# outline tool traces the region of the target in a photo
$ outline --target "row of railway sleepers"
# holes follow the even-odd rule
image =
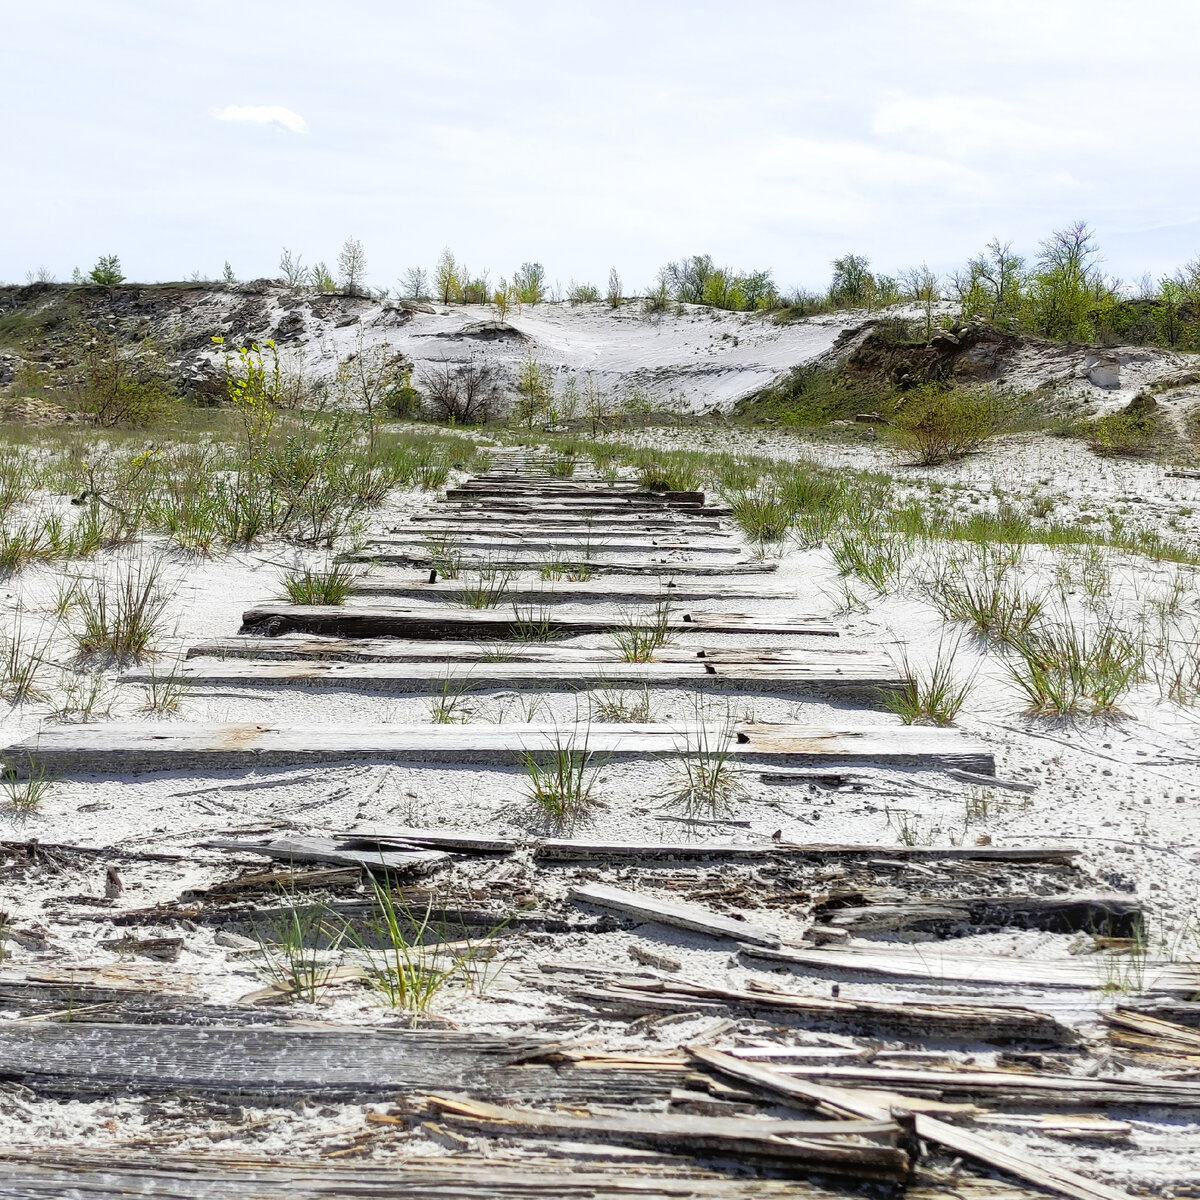
[[[1058,878],[1041,906],[1024,896],[1019,881],[981,870],[1046,870],[1039,858],[980,849],[958,853],[866,847],[575,844],[543,838],[530,847],[447,845],[431,830],[360,831],[214,844],[214,848],[285,863],[276,890],[294,889],[299,863],[335,891],[362,870],[470,884],[460,900],[423,882],[408,886],[411,903],[439,904],[439,916],[479,931],[497,916],[474,899],[494,876],[497,898],[520,892],[540,898],[506,925],[514,942],[528,932],[640,933],[650,941],[645,960],[622,972],[545,959],[536,965],[538,987],[609,1030],[697,1013],[714,1021],[709,1038],[662,1055],[599,1052],[581,1057],[562,1045],[489,1047],[480,1033],[466,1034],[473,1056],[457,1075],[448,1066],[463,1045],[402,1031],[251,1031],[215,1012],[198,1040],[178,1003],[167,1026],[145,1004],[135,1025],[109,1021],[129,998],[97,998],[93,1026],[83,978],[69,978],[71,1024],[41,1020],[0,1030],[0,1075],[48,1096],[150,1095],[183,1091],[211,1098],[395,1100],[388,1113],[364,1114],[354,1145],[374,1146],[378,1134],[440,1137],[455,1150],[453,1167],[400,1180],[415,1196],[467,1183],[478,1145],[519,1147],[521,1174],[495,1175],[496,1194],[620,1195],[630,1180],[648,1178],[653,1194],[772,1195],[773,1175],[815,1195],[870,1180],[921,1192],[954,1155],[1059,1194],[1113,1199],[1116,1190],[958,1126],[988,1112],[976,1100],[928,1105],[934,1081],[901,1077],[879,1042],[903,1056],[927,1047],[1008,1045],[1014,1054],[1082,1054],[1075,1007],[1022,1001],[1010,986],[992,1000],[993,980],[966,980],[972,966],[946,949],[938,978],[906,960],[913,994],[891,999],[835,994],[881,974],[862,965],[863,946],[847,941],[871,909],[886,909],[887,928],[967,932],[987,924],[1121,931],[1131,918],[1128,898],[1084,893],[1075,877]],[[113,771],[277,766],[312,761],[512,761],[513,752],[553,753],[546,728],[378,727],[368,730],[184,725],[53,731],[8,758],[16,771],[50,759],[58,770]],[[818,730],[750,725],[734,730],[733,750],[750,766],[911,764],[990,774],[991,756],[955,731],[876,729]],[[276,626],[248,620],[245,645],[267,648],[304,636],[289,664],[403,666],[395,686],[415,687],[423,647],[465,654],[463,642],[436,642],[463,629],[439,612],[411,611],[373,632]],[[16,1157],[0,1163],[0,1177],[36,1196],[75,1174],[89,1190],[137,1181],[163,1195],[178,1182],[149,1163],[79,1161],[54,1173]],[[119,917],[125,929],[172,924],[194,929],[232,919],[241,930],[270,915],[270,907],[202,897]],[[757,650],[741,662],[724,650],[691,659],[698,685],[724,678],[746,687],[745,667],[787,667],[801,675],[780,682],[804,690],[803,666],[826,670],[802,650]],[[728,987],[690,978],[670,961],[671,940],[681,934],[728,948],[755,973]],[[208,1158],[193,1167],[212,1193],[303,1194],[303,1179]],[[506,476],[471,483],[460,511],[470,520],[469,502],[574,502],[569,487]],[[805,1077],[805,1049],[849,1049],[888,1076]],[[611,729],[611,755],[688,753],[655,730]],[[570,646],[526,647],[560,679]],[[367,1195],[377,1181],[341,1176],[312,1184]],[[1118,1088],[1086,1102],[1146,1105],[1148,1094]],[[325,908],[351,921],[365,903],[331,895]],[[1156,1100],[1187,1109],[1193,1093],[1163,1086]],[[606,1167],[581,1181],[581,1166],[602,1146]],[[936,864],[951,888],[914,888]],[[910,913],[899,912],[895,891],[916,892]],[[1163,974],[1162,994],[1179,996],[1183,982]],[[1030,1083],[1020,1104],[1039,1104],[1046,1094]],[[716,578],[759,574],[728,563]],[[677,507],[702,510],[705,498],[688,495]],[[1054,850],[1047,859],[1066,870],[1070,853]],[[782,1070],[770,1048],[796,1053]],[[726,1051],[761,1048],[752,1062]],[[985,1185],[960,1173],[953,1187]],[[847,864],[849,879],[821,874]],[[683,665],[668,656],[643,667]],[[582,679],[597,660],[579,657]],[[648,535],[646,558],[661,550]],[[707,1040],[724,1044],[705,1058]]]

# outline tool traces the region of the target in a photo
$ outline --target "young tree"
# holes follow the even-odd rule
[[[869,260],[863,255],[848,254],[833,261],[833,276],[829,290],[830,302],[839,307],[870,307],[874,299],[875,281],[871,273]]]
[[[310,271],[312,285],[318,292],[329,293],[337,291],[337,286],[332,274],[324,262],[318,262]]]
[[[506,320],[509,308],[511,296],[510,288],[506,280],[502,277],[493,295],[492,301],[497,317],[501,322]]]
[[[233,269],[230,262],[225,260],[223,270],[223,281],[227,284],[233,284],[237,282]]]
[[[620,306],[622,302],[622,283],[619,273],[614,265],[609,271],[606,298],[609,307],[614,309]]]
[[[292,253],[288,248],[283,247],[279,265],[283,282],[289,287],[302,288],[310,282],[310,271],[302,265],[302,258],[298,255],[293,258]]]
[[[53,273],[46,266],[41,266],[35,271],[31,270],[26,273],[27,284],[43,284],[56,282]]]
[[[530,351],[520,369],[516,385],[517,399],[513,412],[513,417],[530,431],[549,409],[553,399],[553,385],[549,369],[537,360]]]
[[[920,267],[913,268],[900,272],[899,281],[902,298],[921,304],[925,326],[925,336],[927,341],[932,337],[934,308],[941,298],[941,280],[923,262]]]
[[[120,261],[116,254],[100,256],[89,274],[90,283],[106,286],[116,286],[123,282],[125,278],[122,271]]]
[[[358,296],[364,294],[367,261],[364,248],[360,240],[348,237],[339,252],[338,263],[339,279],[342,291],[351,296]]]
[[[589,374],[586,379],[583,390],[583,401],[584,413],[590,424],[592,437],[596,436],[599,430],[605,426],[613,411],[613,406],[609,395],[599,387],[593,376]]]
[[[415,403],[415,395],[411,386],[411,362],[402,354],[394,352],[384,344],[367,345],[364,330],[359,326],[354,354],[338,364],[337,381],[338,398],[346,405],[364,409],[370,424],[370,438],[374,440],[374,423],[384,410],[394,415],[408,415]]]
[[[516,299],[522,304],[538,304],[544,300],[546,293],[545,270],[541,263],[525,262],[514,272],[513,288]]]
[[[1097,262],[1098,249],[1093,232],[1085,222],[1080,221],[1054,233],[1041,244],[1036,266],[1031,276],[1027,302],[1030,323],[1035,330],[1047,337],[1089,340],[1095,332],[1091,312],[1108,292]]]
[[[416,301],[421,301],[429,299],[429,282],[427,273],[423,268],[415,267],[407,269],[400,281],[400,294],[405,298]]]
[[[461,298],[461,275],[459,267],[452,252],[447,246],[443,251],[435,267],[434,274],[434,293],[444,305]]]

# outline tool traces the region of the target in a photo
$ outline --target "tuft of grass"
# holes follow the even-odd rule
[[[973,685],[973,675],[961,680],[954,666],[960,643],[956,640],[948,644],[940,640],[933,663],[926,668],[914,667],[905,651],[900,662],[901,682],[900,687],[884,691],[883,702],[888,709],[899,716],[905,724],[925,723],[940,726],[951,726]]]
[[[488,609],[497,607],[508,592],[512,577],[510,572],[494,566],[481,566],[474,574],[474,581],[463,586],[460,604],[470,609]]]
[[[440,693],[435,695],[431,703],[431,720],[433,724],[462,724],[468,720],[469,714],[466,709],[468,684],[465,678],[457,683],[448,677],[443,680]]]
[[[258,935],[266,976],[293,1000],[315,1003],[322,992],[334,979],[335,969],[327,964],[327,952],[321,949],[319,943],[328,940],[335,950],[344,938],[344,931],[338,930],[324,907],[299,902],[293,890],[272,924],[270,937]]]
[[[589,692],[589,702],[592,718],[601,723],[649,723],[652,719],[649,689],[643,685],[639,691],[601,684],[598,690]]]
[[[13,705],[44,698],[45,693],[40,684],[40,673],[47,660],[54,632],[40,634],[36,637],[26,636],[19,617],[9,632],[0,632],[0,695]]]
[[[176,715],[180,709],[185,688],[177,670],[173,669],[167,673],[160,676],[157,672],[151,672],[149,679],[143,687],[144,701],[139,711],[161,717]]]
[[[671,600],[669,596],[661,596],[648,618],[628,610],[623,613],[624,625],[611,631],[610,635],[623,661],[634,663],[652,662],[655,651],[670,641]]]
[[[51,787],[53,781],[44,768],[34,765],[27,775],[20,776],[11,768],[5,768],[0,777],[0,789],[3,793],[6,805],[17,814],[28,815],[39,807]]]
[[[514,619],[509,629],[509,637],[516,641],[540,643],[552,641],[560,636],[560,632],[554,627],[552,610],[545,606],[536,606],[532,604],[522,607],[514,603],[513,608]]]
[[[851,528],[835,536],[829,543],[829,549],[839,573],[845,576],[853,575],[871,585],[879,595],[885,594],[899,572],[902,564],[902,547],[894,537],[871,525],[864,525]]]
[[[322,569],[306,567],[299,570],[286,572],[280,576],[280,585],[286,598],[292,603],[298,605],[340,606],[344,604],[362,574],[345,564],[333,563]]]
[[[703,477],[699,465],[676,457],[672,459],[662,459],[654,458],[643,460],[637,464],[637,480],[641,486],[653,492],[692,492],[699,491],[703,483]]]
[[[108,576],[92,581],[92,587],[81,586],[75,624],[71,631],[81,657],[107,657],[119,663],[137,661],[156,654],[155,646],[164,631],[164,620],[171,598],[164,585],[161,564],[151,560],[124,565]]]
[[[964,625],[984,638],[1000,642],[1025,635],[1043,615],[1046,604],[1042,599],[1025,595],[1017,584],[1008,576],[1008,565],[992,556],[984,560],[977,575],[971,575],[963,565],[933,582],[928,587],[930,598],[944,619]]]
[[[795,521],[796,510],[775,483],[745,491],[726,490],[724,494],[734,520],[746,535],[764,551],[767,545],[778,545],[785,541]]]
[[[373,872],[369,874],[372,887],[372,912],[367,924],[378,947],[364,938],[356,938],[359,948],[366,955],[368,978],[372,986],[388,1007],[409,1011],[414,1018],[427,1011],[438,993],[457,976],[464,973],[464,960],[469,954],[453,953],[449,959],[436,957],[437,947],[423,943],[431,925],[432,899],[427,903],[424,913],[418,916],[392,888],[381,870],[379,878]]]
[[[526,796],[532,808],[551,825],[558,827],[572,825],[603,804],[593,794],[599,768],[588,748],[589,728],[585,727],[581,742],[576,728],[566,735],[555,729],[553,746],[542,754],[526,751],[522,754],[522,764],[526,774],[525,785]]]
[[[595,577],[596,569],[592,563],[585,561],[552,560],[541,564],[540,569],[541,578],[546,581],[566,580],[570,582],[585,582]]]
[[[1029,713],[1040,715],[1064,715],[1086,711],[1094,715],[1117,712],[1121,700],[1142,679],[1146,652],[1141,641],[1108,619],[1091,628],[1068,621],[1033,628],[1007,642],[1014,655],[1005,663],[1010,677],[1027,699]]]
[[[463,559],[459,541],[452,533],[428,536],[424,543],[431,565],[442,578],[450,580],[458,578],[462,567]]]
[[[565,453],[549,459],[544,463],[547,474],[556,478],[567,478],[573,476],[576,470],[577,458],[573,453]]]
[[[700,721],[688,735],[677,757],[672,760],[672,782],[666,796],[665,806],[679,808],[687,818],[716,817],[729,813],[735,800],[745,792],[738,770],[731,756],[735,732],[732,721],[727,721],[715,735],[706,723]]]

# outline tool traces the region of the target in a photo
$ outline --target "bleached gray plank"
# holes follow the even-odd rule
[[[711,753],[727,734],[726,726],[714,725],[675,728],[629,724],[610,724],[570,730],[551,725],[395,725],[352,726],[254,723],[110,722],[43,727],[38,733],[0,750],[0,760],[21,774],[34,770],[55,773],[125,773],[156,770],[203,770],[323,762],[352,761],[515,765],[525,753],[548,759],[568,747],[603,759]],[[982,744],[954,729],[890,726],[835,730],[791,725],[742,724],[735,727],[728,758],[735,763],[905,763],[952,764],[987,773],[995,769],[991,754]]]
[[[774,664],[711,662],[703,660],[639,663],[558,659],[550,662],[488,662],[454,663],[431,661],[403,663],[253,662],[240,659],[221,662],[187,663],[171,670],[170,677],[179,685],[193,687],[221,686],[334,687],[364,691],[426,692],[584,688],[622,686],[670,688],[703,686],[716,689],[733,687],[785,689],[790,692],[869,692],[900,685],[901,679],[888,658],[861,656],[840,661],[826,653],[809,662]],[[164,677],[164,670],[139,668],[123,672],[120,682],[141,684]]]

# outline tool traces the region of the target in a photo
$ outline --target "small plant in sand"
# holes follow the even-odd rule
[[[911,451],[917,465],[930,466],[962,458],[976,450],[1000,429],[1000,412],[996,399],[961,389],[947,389],[939,385],[929,385],[906,393],[904,405],[893,417],[896,438],[901,446]]]
[[[3,796],[4,802],[12,811],[20,815],[28,815],[39,807],[52,786],[52,779],[43,768],[35,764],[31,764],[27,774],[20,775],[10,767],[4,769],[0,776],[0,792]]]
[[[922,723],[943,726],[951,725],[973,686],[973,675],[961,679],[955,665],[960,643],[956,640],[950,644],[940,640],[933,662],[926,667],[915,667],[904,652],[900,664],[901,681],[898,687],[886,690],[883,696],[884,705],[906,724]]]
[[[170,595],[165,587],[161,565],[152,559],[122,564],[109,574],[81,586],[78,608],[72,623],[71,632],[81,657],[104,657],[119,662],[135,661],[157,654],[156,645],[165,631],[165,618],[170,602]]]
[[[551,560],[540,565],[540,574],[542,579],[548,581],[565,580],[569,582],[585,582],[593,578],[596,573],[596,569],[592,563],[584,561]]]
[[[460,603],[465,607],[473,609],[489,609],[497,607],[508,592],[512,577],[511,572],[496,566],[486,565],[479,568],[474,572],[472,581],[463,585]]]
[[[140,709],[141,712],[161,717],[173,716],[179,712],[185,688],[177,666],[162,674],[152,671],[148,680],[143,686],[144,701]]]
[[[513,621],[509,628],[509,636],[514,641],[541,643],[554,640],[560,636],[560,631],[555,625],[551,608],[532,604],[522,606],[513,604]]]
[[[554,478],[567,478],[574,475],[577,464],[577,458],[572,452],[549,458],[544,464],[547,474]]]
[[[829,549],[838,570],[844,576],[853,575],[870,584],[879,595],[885,594],[900,571],[903,559],[901,545],[894,537],[872,525],[860,525],[840,533],[829,542]]]
[[[753,487],[746,491],[726,490],[725,497],[734,520],[750,540],[757,544],[764,554],[768,545],[778,546],[785,541],[795,520],[796,512],[775,485]]]
[[[729,813],[735,800],[746,793],[738,769],[732,757],[736,729],[729,715],[719,729],[702,720],[701,706],[696,706],[696,725],[688,731],[678,753],[671,762],[672,779],[666,794],[666,806],[680,809],[686,818],[718,817]]]
[[[334,563],[322,568],[306,567],[283,573],[279,579],[284,596],[293,604],[302,605],[342,606],[361,577],[361,573],[344,564]]]
[[[544,751],[524,751],[521,759],[525,772],[525,792],[530,805],[540,818],[555,827],[568,826],[584,818],[595,808],[604,806],[593,794],[599,768],[588,748],[589,730],[585,727],[581,738],[577,728],[565,733],[555,729],[551,745]]]
[[[648,615],[625,610],[622,614],[624,622],[622,626],[611,631],[610,636],[623,661],[634,663],[652,662],[655,651],[670,641],[671,599],[667,596],[662,596]]]
[[[463,557],[459,541],[453,534],[431,535],[424,540],[424,546],[431,566],[443,579],[458,579],[463,563]]]
[[[263,970],[270,981],[290,999],[314,1004],[320,995],[337,977],[336,968],[328,963],[330,950],[337,951],[346,934],[337,927],[324,906],[301,903],[293,888],[271,922],[270,936],[259,935],[258,939],[263,958]],[[323,949],[321,944],[328,942],[329,950]]]
[[[90,721],[98,717],[108,717],[116,700],[115,687],[102,671],[88,668],[96,665],[84,662],[81,669],[64,669],[60,672],[58,685],[50,695],[47,716],[49,720],[65,723]]]
[[[651,701],[648,688],[644,685],[639,689],[628,689],[601,683],[597,690],[589,692],[590,711],[593,719],[602,723],[647,723],[651,721]]]
[[[43,698],[45,693],[39,681],[42,670],[47,661],[54,632],[47,633],[41,630],[37,636],[26,635],[19,618],[9,630],[0,631],[0,696],[13,705]]]
[[[1010,677],[1026,698],[1029,712],[1036,715],[1060,715],[1088,712],[1094,715],[1116,713],[1123,698],[1142,679],[1145,665],[1145,648],[1141,641],[1109,618],[1092,626],[1078,625],[1067,619],[1059,623],[1042,625],[1008,641],[1013,655],[1006,663]]]
[[[984,638],[1000,642],[1024,635],[1042,616],[1046,603],[1040,598],[1025,595],[1009,574],[1008,564],[991,557],[981,561],[976,574],[961,565],[932,582],[928,589],[931,600],[945,619],[964,625]]]
[[[702,487],[703,477],[698,466],[687,462],[669,461],[650,459],[637,464],[637,477],[639,485],[653,492],[696,492]]]
[[[433,724],[459,724],[466,723],[470,715],[467,709],[467,695],[468,681],[464,679],[456,680],[449,676],[442,681],[440,691],[435,694],[431,703],[431,720]]]

